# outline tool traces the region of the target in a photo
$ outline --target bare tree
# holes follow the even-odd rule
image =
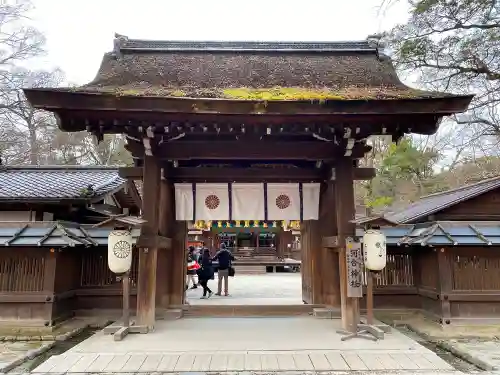
[[[419,83],[423,88],[450,91],[457,93],[475,93],[476,96],[468,113],[455,118],[455,123],[450,126],[455,137],[450,144],[455,144],[459,150],[458,155],[463,158],[472,152],[481,152],[487,155],[498,155],[498,147],[500,140],[500,134],[498,106],[500,101],[500,2],[493,0],[408,0],[411,11],[411,16],[407,24],[397,26],[387,35],[394,59],[399,69],[419,77]],[[383,0],[383,7],[390,7],[396,0]]]
[[[12,92],[18,89],[13,81],[17,78],[13,72],[34,57],[44,54],[44,50],[45,38],[39,31],[29,25],[29,21],[27,17],[28,12],[32,9],[32,3],[28,0],[1,0],[0,5],[0,108],[9,108],[20,103],[20,99]]]
[[[63,80],[63,74],[59,70],[49,71],[30,71],[26,69],[15,67],[11,69],[8,86],[4,86],[4,97],[12,104],[0,111],[0,118],[3,125],[10,129],[14,129],[14,134],[16,134],[16,140],[10,143],[10,147],[4,150],[13,163],[28,163],[33,165],[42,164],[50,153],[50,149],[51,139],[54,135],[55,127],[55,118],[48,112],[35,109],[27,102],[22,91],[22,87],[53,87],[59,85]]]

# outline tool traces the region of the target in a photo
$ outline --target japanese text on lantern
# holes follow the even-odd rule
[[[346,250],[347,272],[347,297],[361,298],[363,295],[362,287],[363,275],[363,255],[361,249],[361,245],[359,242],[355,242],[352,238],[346,238]]]

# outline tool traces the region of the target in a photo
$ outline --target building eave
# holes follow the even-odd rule
[[[388,115],[433,114],[437,118],[465,111],[472,99],[473,95],[455,96],[450,96],[439,98],[366,99],[330,100],[319,101],[303,100],[279,100],[275,101],[207,98],[136,96],[118,96],[114,94],[106,93],[68,91],[49,89],[23,89],[28,100],[33,107],[50,111],[56,114],[63,113],[67,114],[73,111],[97,111],[127,113],[137,115],[148,113],[155,113],[165,115],[181,114],[194,115],[249,115],[257,117],[284,115],[295,116],[299,115],[312,116],[352,116],[384,114]],[[61,129],[67,131],[79,131],[85,129],[85,124],[74,125],[62,124]],[[420,133],[419,129],[413,127],[411,132]],[[428,134],[429,130],[424,130],[423,134]],[[437,123],[434,132],[437,128]]]

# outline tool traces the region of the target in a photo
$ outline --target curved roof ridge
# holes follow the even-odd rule
[[[267,52],[280,51],[298,52],[302,51],[331,52],[339,51],[346,52],[368,52],[377,53],[377,48],[374,44],[367,40],[349,41],[259,41],[255,40],[251,41],[207,40],[163,40],[133,39],[123,35],[115,34],[115,50],[117,47],[121,51],[153,51],[157,52],[182,51],[246,51],[250,52],[263,51]]]

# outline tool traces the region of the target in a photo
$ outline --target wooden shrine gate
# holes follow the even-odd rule
[[[135,40],[117,35],[114,51],[105,55],[99,71],[93,82],[79,88],[57,89],[26,89],[25,93],[32,106],[56,113],[60,130],[72,132],[87,130],[101,140],[105,134],[123,134],[127,140],[127,148],[135,159],[136,167],[122,170],[123,176],[143,179],[143,216],[147,221],[138,242],[139,256],[137,311],[139,324],[154,327],[156,308],[172,308],[183,304],[186,224],[175,220],[173,183],[181,182],[321,182],[320,220],[303,222],[302,233],[304,302],[341,307],[344,328],[350,329],[359,309],[356,299],[347,297],[345,237],[354,236],[354,181],[370,179],[375,175],[373,169],[358,168],[358,161],[371,149],[366,139],[373,135],[390,135],[396,141],[409,132],[431,134],[435,132],[442,117],[465,110],[472,97],[425,92],[411,89],[400,82],[388,58],[378,49],[376,41],[329,43],[176,42]]]

